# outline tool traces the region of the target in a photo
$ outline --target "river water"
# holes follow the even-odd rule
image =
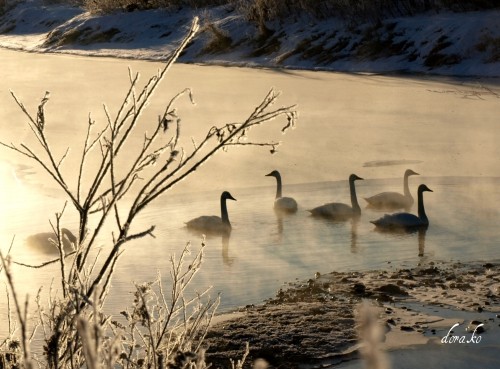
[[[220,153],[188,179],[147,208],[138,219],[137,228],[156,225],[155,236],[128,244],[116,270],[108,303],[109,311],[117,312],[132,301],[133,282],[152,281],[159,269],[168,282],[169,256],[179,253],[189,240],[196,251],[201,243],[200,236],[187,231],[183,223],[196,216],[219,214],[219,194],[227,189],[238,201],[228,203],[233,232],[228,240],[210,236],[206,241],[204,266],[193,282],[194,290],[213,286],[213,294],[221,292],[221,311],[262,301],[288,282],[312,277],[315,272],[359,270],[407,266],[438,260],[491,260],[500,258],[499,237],[500,170],[498,164],[500,146],[498,81],[475,81],[414,77],[340,74],[323,72],[252,69],[176,64],[154,98],[143,118],[155,120],[165,102],[184,87],[192,87],[197,105],[181,100],[179,111],[183,118],[185,137],[203,137],[210,125],[243,120],[272,86],[283,93],[278,105],[298,104],[300,114],[297,128],[282,136],[276,122],[257,136],[283,141],[277,153],[271,156],[267,149],[243,147]],[[35,144],[25,123],[25,118],[10,96],[11,89],[32,113],[47,90],[52,97],[46,107],[48,133],[55,152],[62,155],[68,146],[77,149],[70,152],[65,173],[71,177],[90,111],[97,122],[104,122],[103,103],[114,113],[128,86],[128,66],[141,73],[144,81],[160,67],[160,63],[57,55],[41,55],[0,50],[1,80],[0,138],[4,142]],[[0,151],[0,223],[1,249],[5,252],[15,235],[12,256],[17,261],[37,265],[54,257],[27,244],[26,239],[31,235],[50,230],[49,220],[64,207],[64,195],[36,164],[2,147]],[[362,198],[387,190],[402,191],[402,175],[408,167],[421,174],[410,178],[410,186],[415,198],[417,185],[425,182],[434,192],[425,193],[425,205],[431,224],[425,235],[378,233],[370,222],[385,213],[365,208]],[[366,179],[355,184],[363,211],[359,223],[325,221],[311,218],[306,210],[330,201],[349,202],[347,178],[352,172]],[[33,296],[42,284],[46,289],[57,274],[57,265],[39,269],[13,268],[20,290]],[[278,218],[272,208],[275,191],[275,180],[264,175],[274,169],[281,170],[284,182],[284,194],[295,198],[300,205],[297,214]],[[67,205],[63,225],[75,232],[78,224],[75,212]],[[0,314],[5,314],[5,299],[0,299]]]

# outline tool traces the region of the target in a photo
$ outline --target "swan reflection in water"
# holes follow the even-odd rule
[[[390,234],[399,238],[402,236],[411,236],[417,233],[418,247],[418,257],[424,257],[425,251],[426,234],[429,226],[423,226],[418,228],[397,228],[389,229],[379,228],[375,228],[375,231],[386,234]]]
[[[293,212],[285,211],[275,208],[274,211],[276,219],[276,231],[277,229],[276,236],[277,234],[276,242],[281,244],[282,242],[283,244],[283,237],[285,230],[285,226],[284,226],[286,219],[292,219],[297,216],[297,214]],[[290,226],[290,222],[288,222],[289,227]]]
[[[31,235],[26,238],[26,245],[32,249],[45,254],[59,254],[57,235],[53,232],[45,232]],[[62,241],[65,253],[67,254],[75,251],[76,247],[77,239],[70,230],[66,228],[62,228],[61,231]]]
[[[220,236],[222,256],[223,263],[228,266],[232,266],[232,265],[236,259],[235,257],[231,257],[229,253],[230,239],[231,234],[226,232],[220,233],[211,233],[209,232],[205,234],[200,234],[199,231],[187,228],[189,233],[195,236],[201,236],[203,240],[203,244],[212,245],[217,245]]]
[[[222,248],[222,259],[224,264],[228,266],[232,266],[236,258],[235,257],[231,257],[229,253],[229,244],[230,236],[226,234],[225,234],[221,236]]]
[[[427,229],[427,227],[423,227],[418,230],[418,249],[419,251],[418,255],[419,257],[423,257],[424,256],[425,246],[425,241]]]
[[[355,254],[359,252],[358,245],[358,232],[359,218],[353,218],[351,221],[351,253]]]

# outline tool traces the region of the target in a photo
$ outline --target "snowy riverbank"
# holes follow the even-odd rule
[[[193,17],[199,16],[203,26],[201,33],[181,58],[182,62],[246,66],[277,67],[301,69],[383,73],[392,72],[424,73],[460,76],[500,76],[500,11],[456,13],[436,13],[390,19],[378,24],[347,25],[343,20],[299,18],[266,24],[270,31],[267,37],[260,36],[256,26],[234,10],[226,7],[193,10],[185,9],[124,12],[105,15],[92,15],[81,8],[64,5],[47,5],[41,0],[24,1],[0,17],[0,47],[39,52],[67,53],[141,59],[160,60],[165,58],[184,35]]]

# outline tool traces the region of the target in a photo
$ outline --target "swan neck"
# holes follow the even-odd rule
[[[419,191],[418,194],[418,215],[420,219],[427,222],[428,219],[426,214],[425,211],[423,197],[423,191]]]
[[[282,197],[282,184],[281,177],[278,173],[275,177],[277,181],[277,185],[276,198],[277,199]]]
[[[355,184],[354,181],[349,181],[350,192],[351,202],[352,207],[355,215],[360,215],[361,213],[361,209],[358,202],[355,188]]]
[[[405,197],[413,198],[412,197],[409,188],[409,176],[405,175],[404,178],[404,193]]]
[[[227,208],[226,200],[225,198],[221,198],[221,219],[224,224],[230,225],[230,223]]]

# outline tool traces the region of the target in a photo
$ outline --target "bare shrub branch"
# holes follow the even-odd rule
[[[188,262],[190,251],[188,243],[177,259],[173,255],[170,260],[171,290],[166,294],[159,275],[156,281],[136,285],[135,299],[131,310],[123,314],[126,325],[112,319],[102,311],[124,245],[147,236],[154,237],[154,225],[135,230],[133,225],[141,211],[195,171],[219,151],[235,146],[252,146],[267,147],[274,153],[279,142],[254,141],[249,137],[251,130],[276,119],[283,119],[282,132],[293,127],[297,118],[295,106],[273,108],[280,94],[272,89],[249,115],[241,121],[211,127],[198,144],[193,137],[189,149],[181,146],[182,122],[176,106],[180,99],[186,98],[194,105],[193,91],[187,88],[173,95],[159,115],[151,132],[141,131],[145,125],[141,120],[155,93],[172,65],[200,29],[195,18],[185,37],[160,70],[140,86],[138,74],[128,73],[130,85],[115,115],[104,105],[105,121],[101,127],[89,115],[81,151],[77,152],[76,181],[63,173],[73,153],[68,147],[61,156],[55,155],[50,143],[50,117],[46,110],[50,95],[47,91],[32,114],[12,91],[14,101],[25,115],[28,127],[36,140],[32,146],[22,143],[0,143],[41,167],[60,188],[67,202],[51,224],[54,235],[52,240],[58,251],[58,258],[32,267],[41,268],[53,263],[59,263],[57,284],[62,291],[50,290],[46,305],[37,295],[36,305],[45,343],[43,348],[46,366],[51,369],[74,369],[84,367],[92,369],[118,367],[134,369],[149,367],[160,369],[177,365],[181,357],[189,361],[189,368],[198,369],[206,368],[202,343],[220,300],[208,298],[209,289],[193,294],[188,293],[187,288],[201,267],[204,247]],[[10,268],[10,257],[5,258],[0,254],[20,327],[24,367],[32,366],[29,349],[28,314],[27,301],[23,311],[15,291]],[[63,227],[65,214],[71,210],[78,215],[78,233],[74,236]],[[91,252],[98,246],[97,241],[104,231],[111,228],[112,247]],[[143,137],[141,146],[135,147],[131,138]],[[117,339],[109,339],[110,330]],[[28,265],[15,261],[20,266]]]

